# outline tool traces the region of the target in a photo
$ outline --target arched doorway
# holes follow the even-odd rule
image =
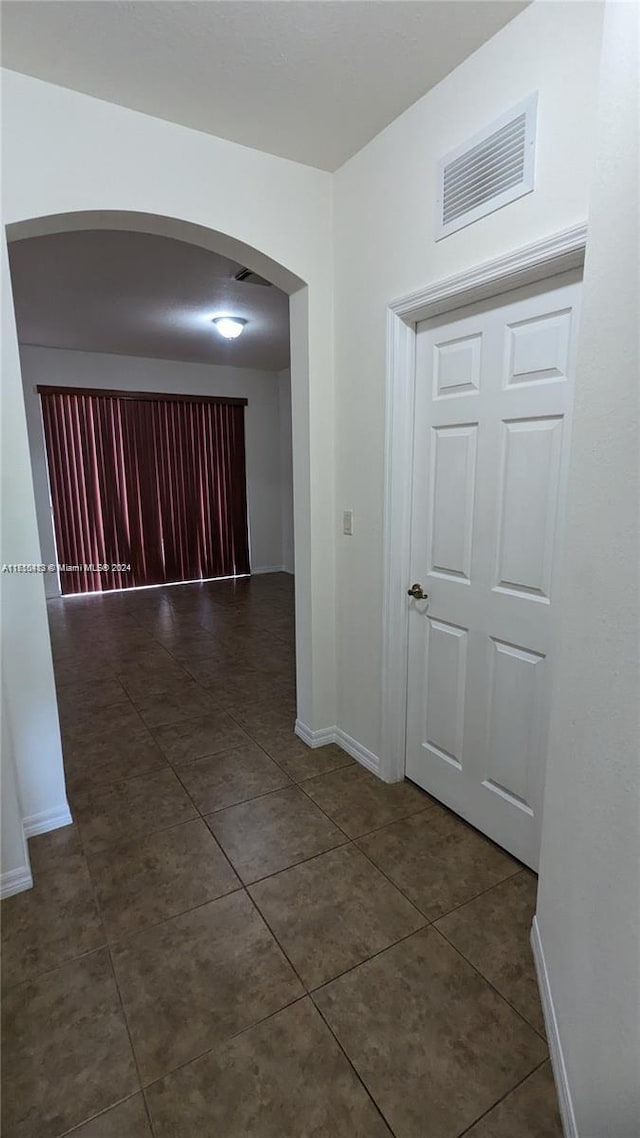
[[[313,726],[313,667],[311,637],[312,579],[311,571],[309,425],[308,290],[304,281],[282,264],[239,239],[182,219],[131,211],[91,211],[56,214],[14,222],[5,227],[8,242],[45,235],[90,229],[121,230],[160,235],[193,244],[236,260],[273,282],[290,296],[292,415],[294,492],[297,719]],[[19,797],[27,837],[66,824],[70,818],[65,798],[56,703],[46,618],[41,587],[35,576],[27,588],[16,588],[16,580],[5,581],[4,634],[6,700],[5,708],[14,746]],[[6,368],[3,395],[6,402],[4,429],[15,445],[23,477],[20,484],[21,506],[9,487],[4,512],[4,560],[10,556],[24,562],[41,560],[38,540],[32,516],[33,494],[24,437],[24,407],[17,395],[14,372],[17,353],[9,342],[10,366]],[[6,316],[10,321],[13,315],[7,304]],[[5,297],[11,297],[10,288],[5,287]],[[30,644],[26,651],[25,627]]]

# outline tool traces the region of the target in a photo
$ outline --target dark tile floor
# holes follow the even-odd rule
[[[238,582],[221,582],[51,602],[49,609],[67,777],[74,825],[30,841],[35,888],[2,903],[4,1138],[273,1138],[561,1138],[528,937],[535,901],[535,877],[408,782],[386,787],[334,745],[310,752],[291,732],[295,714],[292,579],[280,574]]]

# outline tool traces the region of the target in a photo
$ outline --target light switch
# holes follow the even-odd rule
[[[353,510],[345,510],[343,513],[343,534],[349,536],[353,535]]]

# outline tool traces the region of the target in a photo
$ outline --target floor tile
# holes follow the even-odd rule
[[[83,856],[82,844],[78,825],[68,825],[59,829],[30,838],[28,842],[29,859],[32,871],[35,878],[42,872],[59,869]]]
[[[144,700],[150,694],[166,692],[178,685],[188,684],[191,678],[185,669],[170,657],[165,661],[160,662],[155,656],[135,666],[131,666],[126,671],[122,670],[117,673],[118,678],[131,700]]]
[[[317,748],[311,748],[290,732],[288,736],[269,741],[265,748],[267,752],[286,772],[295,782],[303,782],[310,778],[342,768],[354,765],[354,760],[344,751],[335,744],[331,744]]]
[[[233,674],[233,666],[224,655],[215,655],[211,650],[206,657],[197,656],[184,661],[184,666],[197,683],[212,690],[211,694],[215,695],[215,688],[219,686],[229,674]]]
[[[120,844],[90,858],[90,871],[94,881],[102,915],[109,939],[113,941],[215,899],[240,887],[240,882],[204,822],[199,819]]]
[[[249,891],[307,988],[317,987],[423,926],[426,920],[369,861],[359,850],[350,845],[330,851],[250,887]]]
[[[138,1093],[124,1102],[110,1109],[71,1132],[68,1138],[153,1138],[142,1095]]]
[[[434,808],[389,826],[359,840],[358,845],[398,886],[431,921],[436,919],[520,870],[522,866],[461,820],[439,807]]]
[[[179,769],[179,776],[196,807],[203,813],[209,813],[290,785],[289,777],[257,745],[248,740],[246,745],[201,759],[194,763]]]
[[[4,1133],[14,1138],[152,1138],[120,1004],[106,951],[93,945],[109,937],[154,1114],[155,1138],[391,1138],[452,1138],[561,1138],[544,1037],[527,939],[534,902],[533,877],[497,847],[409,783],[387,787],[334,744],[311,750],[294,734],[296,711],[293,581],[280,575],[53,602],[48,604],[69,798],[76,825],[29,841],[36,889],[3,902],[6,971],[10,978],[5,1008]],[[370,1089],[370,1097],[329,1029],[336,1032]],[[83,984],[93,960],[106,962],[106,970]],[[326,1025],[311,999],[317,999],[331,1026]],[[294,969],[314,993],[308,999]]]
[[[292,787],[249,802],[234,806],[208,816],[206,820],[244,883],[252,882],[346,842],[346,836],[296,787]]]
[[[217,638],[214,632],[201,628],[195,629],[190,632],[183,631],[181,627],[163,636],[162,641],[175,659],[182,660],[189,663],[195,660],[215,657],[217,645]]]
[[[74,803],[85,849],[88,854],[97,852],[111,845],[137,835],[157,831],[196,817],[196,810],[173,771],[168,769],[150,775],[146,775],[91,790],[78,796]]]
[[[226,751],[250,742],[249,736],[225,711],[215,710],[205,716],[189,719],[179,723],[156,727],[154,733],[157,740],[164,753],[174,767],[179,768],[200,758]]]
[[[244,892],[236,892],[116,944],[112,950],[115,970],[143,1082],[148,1083],[204,1052],[215,1044],[275,1012],[301,995],[302,987],[261,917]]]
[[[148,737],[147,729],[131,701],[106,708],[102,708],[85,715],[72,713],[68,718],[61,718],[65,761],[69,753],[82,749],[88,744],[94,744],[103,740],[113,743],[123,737]]]
[[[84,857],[76,855],[54,869],[35,875],[33,888],[2,901],[2,980],[5,987],[18,984],[62,964],[68,960],[97,948],[105,943],[105,935],[96,907],[92,885]]]
[[[269,744],[276,744],[283,739],[289,740],[295,737],[294,732],[295,716],[283,711],[280,705],[275,706],[269,700],[266,704],[248,702],[242,707],[234,707],[234,717],[255,741],[268,748]]]
[[[80,685],[88,683],[118,679],[109,662],[90,655],[84,658],[80,659],[72,655],[66,659],[56,663],[55,670],[56,688],[62,688],[72,685]]]
[[[167,652],[147,634],[142,634],[141,638],[132,639],[130,636],[124,639],[121,632],[112,633],[104,648],[105,654],[116,675],[120,677],[123,684],[125,677],[133,683],[146,671],[153,671],[157,666],[161,667],[166,664],[169,668],[176,664]]]
[[[546,1058],[546,1047],[538,1035],[513,1011],[435,929],[427,927],[314,993],[315,1001],[398,1138],[455,1138]]]
[[[437,927],[456,948],[477,968],[536,1030],[544,1035],[544,1023],[530,940],[531,926],[536,907],[537,881],[535,876],[527,871],[523,871],[499,884],[437,922]]]
[[[391,1138],[390,1132],[311,1002],[305,998],[236,1038],[226,1047],[216,1049],[152,1086],[148,1093],[149,1108],[157,1138],[256,1138]]]
[[[102,680],[75,684],[71,687],[62,687],[58,694],[58,704],[62,714],[85,715],[101,709],[108,708],[116,704],[129,702],[127,694],[117,680],[108,678]]]
[[[103,949],[74,961],[27,984],[11,990],[3,1001],[3,1138],[55,1138],[139,1089],[131,1047],[107,951]]]
[[[147,730],[143,729],[131,735],[119,732],[108,732],[92,740],[65,750],[65,767],[68,786],[73,793],[145,774],[166,769],[168,764],[164,755]]]
[[[418,788],[408,782],[387,784],[356,763],[353,767],[336,771],[305,783],[305,790],[318,804],[350,837],[354,838],[401,818],[433,806],[433,800]]]
[[[171,686],[169,690],[138,695],[133,701],[145,723],[152,729],[163,725],[176,723],[203,716],[215,709],[215,704],[210,694],[193,681],[186,681],[182,684]]]
[[[261,668],[258,660],[249,680],[242,676],[235,678],[227,676],[220,682],[208,685],[208,689],[220,705],[231,709],[243,715],[248,703],[253,707],[261,706],[276,707],[283,712],[294,696],[293,685],[279,676],[271,675]],[[292,732],[295,719],[295,705],[288,714],[288,727]]]
[[[465,1132],[464,1138],[564,1138],[557,1102],[557,1094],[549,1061],[545,1063],[531,1075],[469,1130]]]

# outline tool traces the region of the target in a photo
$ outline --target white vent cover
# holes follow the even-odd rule
[[[535,145],[537,92],[492,123],[463,145],[445,156],[439,164],[436,241],[442,238],[534,190]]]

